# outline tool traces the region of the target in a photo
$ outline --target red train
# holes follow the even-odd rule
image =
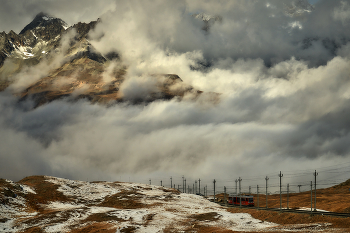
[[[240,196],[238,195],[236,196],[229,196],[228,199],[228,204],[238,205],[247,206],[254,206],[254,200],[253,196],[243,195]]]

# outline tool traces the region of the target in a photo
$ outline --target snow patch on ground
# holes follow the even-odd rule
[[[54,202],[49,203],[51,204],[46,205],[47,208],[55,210],[62,210],[81,208],[85,206],[86,205],[78,205],[74,203],[70,203]]]
[[[36,192],[30,187],[26,185],[21,185],[17,184],[14,182],[10,180],[5,179],[5,181],[15,187],[17,186],[18,187],[26,194],[31,193],[36,194]]]
[[[50,224],[44,228],[45,232],[50,232],[54,233],[59,232],[69,232],[71,231],[70,226],[80,223],[78,222],[85,219],[89,216],[89,213],[82,210],[78,211],[79,210],[72,212],[70,212],[69,218],[65,221],[60,222],[56,223]]]
[[[308,207],[300,207],[298,210],[310,211],[311,209],[311,207],[307,208]],[[316,209],[317,212],[330,212],[325,210],[320,209]],[[314,207],[313,210],[314,212]]]
[[[90,213],[94,214],[97,213],[104,213],[117,210],[116,208],[104,207],[98,207],[94,206],[89,208]]]
[[[36,194],[36,192],[30,187],[26,185],[21,185],[21,186],[23,190],[26,194],[29,193]]]
[[[15,227],[17,221],[21,219],[29,218],[37,215],[39,213],[35,212],[28,212],[26,206],[27,208],[27,204],[26,201],[23,197],[19,196],[15,198],[9,197],[6,204],[1,203],[0,206],[0,219],[3,219],[3,221],[0,221],[0,232],[19,232],[21,228],[22,227]],[[29,186],[26,190],[30,190]],[[26,193],[26,191],[23,192]],[[14,184],[12,181],[11,182]]]
[[[52,183],[59,185],[58,191],[62,192],[65,196],[73,197],[87,201],[99,202],[103,201],[106,196],[113,195],[120,192],[120,190],[116,189],[112,183],[105,182],[101,183],[93,183],[82,181],[77,181],[60,178],[51,177],[45,176],[46,180]]]
[[[11,219],[7,220],[9,221],[3,222],[5,223],[0,222],[0,231],[3,232],[8,232],[10,233],[19,231],[17,229],[13,227],[15,223],[16,220],[14,219],[9,220]]]

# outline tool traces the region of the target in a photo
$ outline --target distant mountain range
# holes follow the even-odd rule
[[[38,106],[57,99],[64,98],[76,99],[85,98],[93,102],[106,103],[113,101],[125,101],[119,90],[128,68],[124,66],[115,66],[109,74],[113,79],[107,82],[101,77],[111,63],[120,61],[120,55],[116,52],[102,54],[93,47],[89,41],[88,34],[98,24],[99,20],[88,23],[78,23],[69,27],[62,19],[56,18],[44,13],[39,13],[18,35],[14,31],[0,33],[0,91],[8,89],[23,99],[32,98]],[[149,93],[145,98],[130,100],[135,103],[153,101],[157,99],[171,99],[175,97],[181,98],[187,93],[191,93],[196,96],[202,93],[185,84],[177,74],[150,74],[156,81],[157,90]],[[36,77],[32,83],[28,77],[28,84],[21,88],[11,88],[11,84],[15,84],[18,78],[23,79],[30,72],[30,68],[40,70],[42,66],[48,70]],[[181,84],[182,88],[172,88]],[[57,61],[59,54],[61,58]]]

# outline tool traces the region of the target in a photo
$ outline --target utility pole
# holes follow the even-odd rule
[[[281,170],[279,175],[278,175],[280,178],[280,210],[282,210],[282,195],[281,186],[282,188],[281,182],[281,178],[283,177],[283,173],[282,175]]]
[[[170,177],[171,183],[170,188],[172,188],[172,177]]]
[[[236,183],[235,190],[236,196],[238,194],[237,191],[237,184],[238,180],[236,178],[235,183]]]
[[[315,178],[315,194],[314,197],[315,195],[314,199],[315,197],[314,201],[315,199],[314,204],[314,211],[316,211],[316,177],[318,174],[316,171],[316,169],[314,174]]]
[[[213,182],[214,186],[214,204],[215,202],[215,185],[216,181],[215,178]]]
[[[312,212],[313,205],[312,202],[312,194],[313,190],[312,185],[312,180],[310,185],[311,189],[311,214]]]
[[[251,186],[249,186],[249,196],[251,193]]]
[[[195,180],[195,194],[197,194],[197,180]]]
[[[206,184],[205,189],[206,187],[206,196],[208,196],[208,192],[207,191],[208,191],[207,186]]]
[[[178,185],[178,191],[180,191],[179,188],[180,185]]]
[[[193,194],[195,194],[195,185],[193,183]]]
[[[266,210],[268,207],[268,181],[269,179],[266,175],[265,181],[266,179]]]
[[[242,180],[240,176],[238,180],[239,182],[239,190],[240,204],[240,209],[241,207],[241,198],[242,200],[241,195],[241,182]]]
[[[200,177],[198,181],[199,181],[199,196],[201,194],[200,183],[201,179],[200,181]]]
[[[302,185],[298,185],[299,191],[300,194],[300,189]]]
[[[224,202],[225,206],[227,206],[226,197],[226,186],[224,186]]]
[[[176,187],[174,183],[174,185],[174,190]]]
[[[184,182],[185,194],[187,190],[186,189],[186,179],[184,179],[185,184]]]
[[[191,193],[190,189],[190,185],[188,185],[188,189],[187,192],[190,193]]]
[[[287,209],[289,209],[289,184],[287,184]]]
[[[162,187],[162,180],[160,182]]]
[[[149,179],[149,182],[151,186],[151,179]]]
[[[183,189],[183,194],[184,192],[184,176],[182,176],[183,182],[183,187],[182,185]]]
[[[257,206],[259,210],[259,185],[257,185],[257,198],[258,206]]]

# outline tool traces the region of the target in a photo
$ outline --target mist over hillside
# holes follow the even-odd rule
[[[7,37],[12,29],[17,36],[41,11],[68,23],[56,43],[50,38],[45,46],[55,52],[46,54],[41,51],[32,56],[25,52],[21,63],[10,63],[11,59],[19,59],[13,51],[5,56],[0,75],[1,82],[11,76],[0,96],[0,177],[17,180],[29,175],[42,174],[75,179],[112,180],[129,177],[140,182],[148,182],[149,178],[164,178],[185,176],[189,179],[219,179],[232,185],[237,177],[260,177],[263,184],[265,175],[277,176],[279,170],[297,173],[349,162],[350,68],[350,4],[346,1],[333,1],[321,0],[312,6],[306,1],[241,1],[103,1],[44,1],[34,0],[23,3],[1,0],[0,29]],[[75,89],[37,105],[35,96],[27,94],[44,82],[59,85],[72,84]],[[158,74],[174,74],[182,80],[171,88],[159,90]],[[88,24],[92,21],[97,23],[85,36],[76,26],[71,32],[68,28],[82,22]],[[110,90],[107,104],[91,98],[85,92],[105,95],[104,90]],[[320,173],[320,180],[348,179],[344,176]],[[101,81],[80,85],[83,79],[97,73]],[[69,55],[83,54],[78,62],[67,63]],[[68,64],[69,76],[57,71]],[[90,54],[98,54],[103,61],[91,60]],[[312,180],[312,173],[308,174],[300,179]],[[108,54],[117,54],[118,59],[108,59]],[[74,70],[85,71],[77,75]],[[89,71],[87,66],[96,67]],[[39,96],[49,99],[50,95]],[[162,86],[168,84],[162,79]],[[167,92],[170,98],[163,98]]]

